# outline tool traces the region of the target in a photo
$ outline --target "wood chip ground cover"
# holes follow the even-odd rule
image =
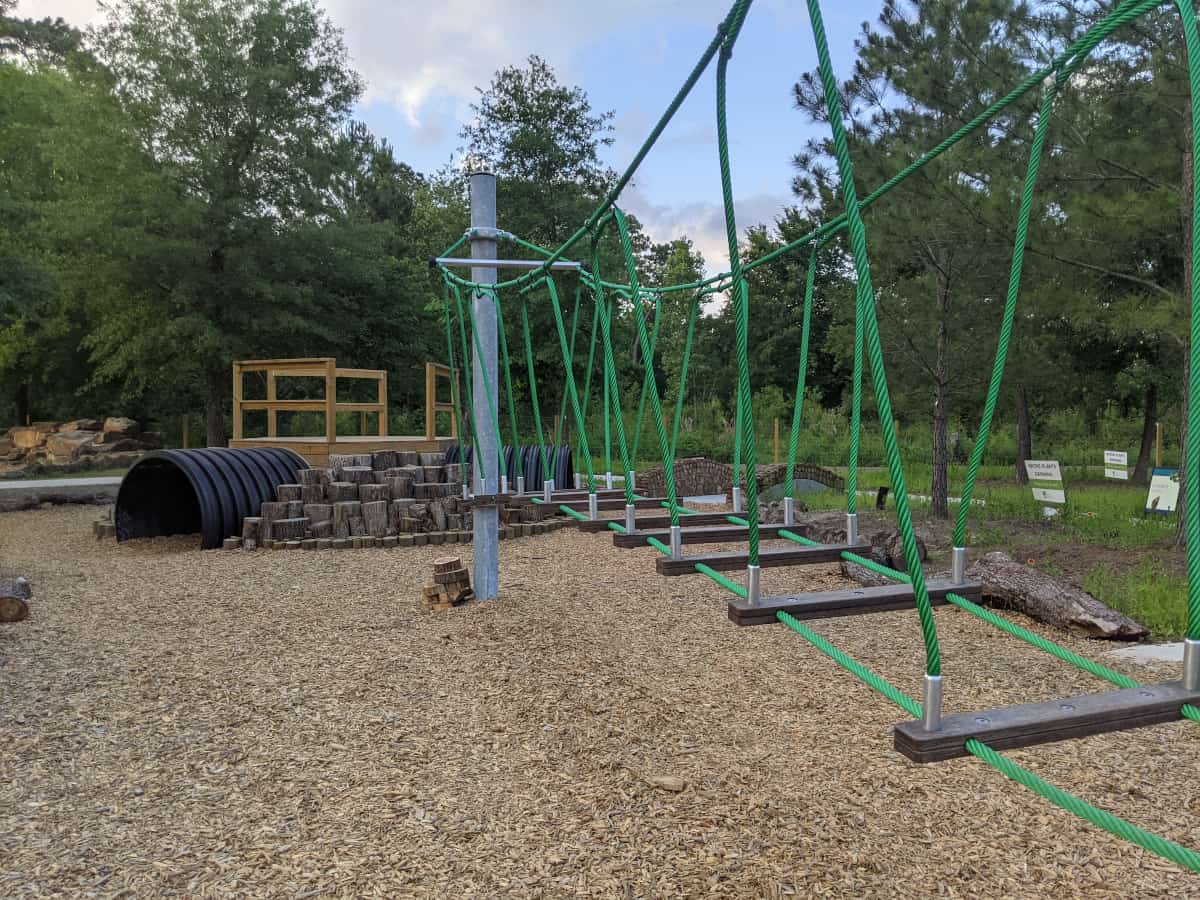
[[[201,552],[187,539],[98,544],[90,535],[94,509],[59,508],[0,515],[2,564],[31,577],[35,592],[32,619],[0,629],[0,896],[353,897],[573,897],[997,896],[1182,897],[1200,894],[1198,877],[1080,822],[972,759],[918,767],[892,751],[890,728],[903,714],[781,626],[738,629],[725,616],[726,593],[703,577],[656,577],[652,550],[617,550],[606,537],[570,530],[501,544],[503,601],[432,614],[418,609],[420,590],[445,547],[312,553]],[[1011,757],[1053,783],[1186,846],[1200,845],[1200,726],[1182,723],[1011,752]],[[948,712],[1103,690],[1105,686],[949,607],[936,610],[945,661]],[[923,653],[914,613],[819,621],[814,629],[914,696],[919,690]],[[835,566],[763,570],[767,592],[842,586]],[[1144,681],[1177,676],[1168,668],[1129,670]],[[1087,656],[1104,646],[1051,635]]]

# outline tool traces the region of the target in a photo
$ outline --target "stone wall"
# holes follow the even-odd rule
[[[677,493],[681,496],[695,496],[728,493],[732,486],[732,465],[718,462],[700,456],[675,460],[674,474]],[[666,496],[666,491],[663,468],[661,464],[643,472],[636,473],[636,485],[639,493],[649,496]],[[809,479],[828,486],[836,490],[844,490],[844,479],[829,470],[809,464],[797,464],[795,474],[796,479]],[[786,464],[760,464],[756,469],[760,488],[782,483],[786,477]]]

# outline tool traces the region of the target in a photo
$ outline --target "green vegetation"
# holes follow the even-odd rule
[[[1186,578],[1169,572],[1160,563],[1148,558],[1135,568],[1125,572],[1116,573],[1105,567],[1094,569],[1083,581],[1083,588],[1108,605],[1137,619],[1151,629],[1154,639],[1166,640],[1183,638],[1186,630]]]

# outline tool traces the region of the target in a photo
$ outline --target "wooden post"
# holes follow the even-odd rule
[[[182,417],[181,428],[181,446],[184,450],[189,448],[189,416],[185,413]]]
[[[774,417],[774,433],[773,437],[774,447],[774,464],[780,464],[780,422],[779,417]]]
[[[425,441],[434,441],[436,434],[436,370],[434,364],[427,362],[425,368]]]
[[[325,390],[326,424],[326,442],[331,445],[336,443],[337,432],[336,411],[336,392],[337,380],[335,359],[326,359]]]
[[[241,365],[235,362],[233,366],[233,384],[232,388],[233,404],[233,441],[241,440],[243,436],[243,415],[242,411],[243,389],[243,375]]]
[[[267,437],[272,438],[277,437],[277,415],[276,410],[272,407],[268,407],[267,414]],[[276,388],[276,374],[274,370],[268,368],[267,373],[267,401],[274,401],[277,399]]]
[[[381,373],[379,377],[377,395],[377,400],[380,405],[378,427],[378,435],[382,437],[387,436],[388,432],[387,395],[387,377],[385,373]]]
[[[1155,451],[1155,468],[1162,468],[1163,433],[1162,424],[1160,420],[1156,424]]]

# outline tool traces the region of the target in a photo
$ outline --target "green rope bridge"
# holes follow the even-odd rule
[[[734,206],[727,120],[727,72],[753,0],[735,0],[713,37],[626,170],[586,221],[559,248],[547,249],[500,230],[497,236],[537,255],[543,264],[496,285],[472,283],[439,264],[453,405],[460,435],[470,434],[481,465],[476,428],[490,428],[504,444],[496,392],[484,373],[488,421],[472,423],[472,380],[466,379],[465,398],[458,395],[456,358],[467,366],[471,348],[483,355],[471,303],[463,301],[464,290],[494,303],[497,314],[508,423],[514,447],[520,439],[501,295],[518,291],[525,367],[529,378],[536,438],[545,472],[550,470],[536,385],[535,362],[527,304],[530,293],[545,291],[552,311],[564,378],[560,412],[552,440],[558,445],[570,413],[590,495],[597,485],[586,427],[595,371],[602,402],[606,471],[611,473],[614,425],[627,505],[635,503],[634,472],[647,411],[652,417],[663,465],[667,507],[673,527],[695,512],[680,504],[673,473],[696,324],[704,298],[721,292],[730,298],[734,315],[736,360],[734,486],[746,485],[747,513],[725,518],[747,530],[748,586],[759,563],[758,475],[748,344],[750,297],[747,273],[783,255],[808,246],[800,350],[785,483],[793,490],[809,355],[812,304],[819,251],[835,239],[848,242],[856,277],[851,432],[847,484],[847,514],[855,515],[864,378],[868,364],[908,575],[847,551],[841,557],[887,578],[911,584],[925,649],[925,674],[939,677],[942,667],[935,620],[921,565],[896,434],[871,274],[864,211],[921,169],[982,128],[1004,110],[1040,88],[1040,100],[1020,199],[1004,308],[977,438],[970,459],[952,538],[954,548],[965,548],[971,499],[987,447],[1011,343],[1037,181],[1057,94],[1101,43],[1117,29],[1166,4],[1168,0],[1123,0],[1051,61],[882,184],[859,197],[838,86],[833,70],[819,0],[807,2],[845,212],[795,240],[751,261],[741,260]],[[693,282],[646,288],[640,284],[628,223],[617,199],[715,57],[715,106],[719,173],[730,262],[729,271]],[[1190,299],[1190,394],[1185,479],[1188,591],[1188,639],[1200,639],[1200,282],[1194,282]],[[1068,812],[1192,871],[1200,872],[1200,853],[1142,830],[1047,783],[974,738],[965,744],[969,753]],[[670,430],[653,370],[665,299],[680,292],[691,296]],[[1072,652],[952,592],[947,602],[1013,637],[1120,688],[1137,687],[1135,680]],[[631,443],[626,430],[613,344],[614,312],[629,307],[644,371]],[[922,705],[783,611],[777,618],[807,642],[915,718],[922,718]],[[1187,54],[1192,122],[1200,121],[1200,38],[1192,0],[1170,0],[1178,11]],[[569,334],[551,267],[588,238],[590,263],[579,267]],[[609,227],[615,229],[626,281],[609,281],[602,277],[600,243]],[[587,366],[581,391],[575,364],[584,297],[590,295],[592,309]],[[694,569],[742,599],[752,597],[749,588],[699,562]],[[1200,184],[1200,133],[1192,133],[1193,179]],[[1193,268],[1200,270],[1200,229],[1195,229],[1190,250]],[[818,544],[786,528],[778,536],[806,547]],[[442,254],[448,257],[474,235],[470,230]],[[672,549],[649,535],[646,543],[670,557]],[[1200,221],[1200,194],[1193,192],[1192,220]],[[1185,705],[1182,716],[1200,722],[1200,709]],[[646,303],[654,311],[653,328],[646,328]],[[563,504],[559,509],[578,519],[589,518]],[[627,529],[613,520],[606,527],[622,534]],[[495,462],[505,477],[504,454]]]

